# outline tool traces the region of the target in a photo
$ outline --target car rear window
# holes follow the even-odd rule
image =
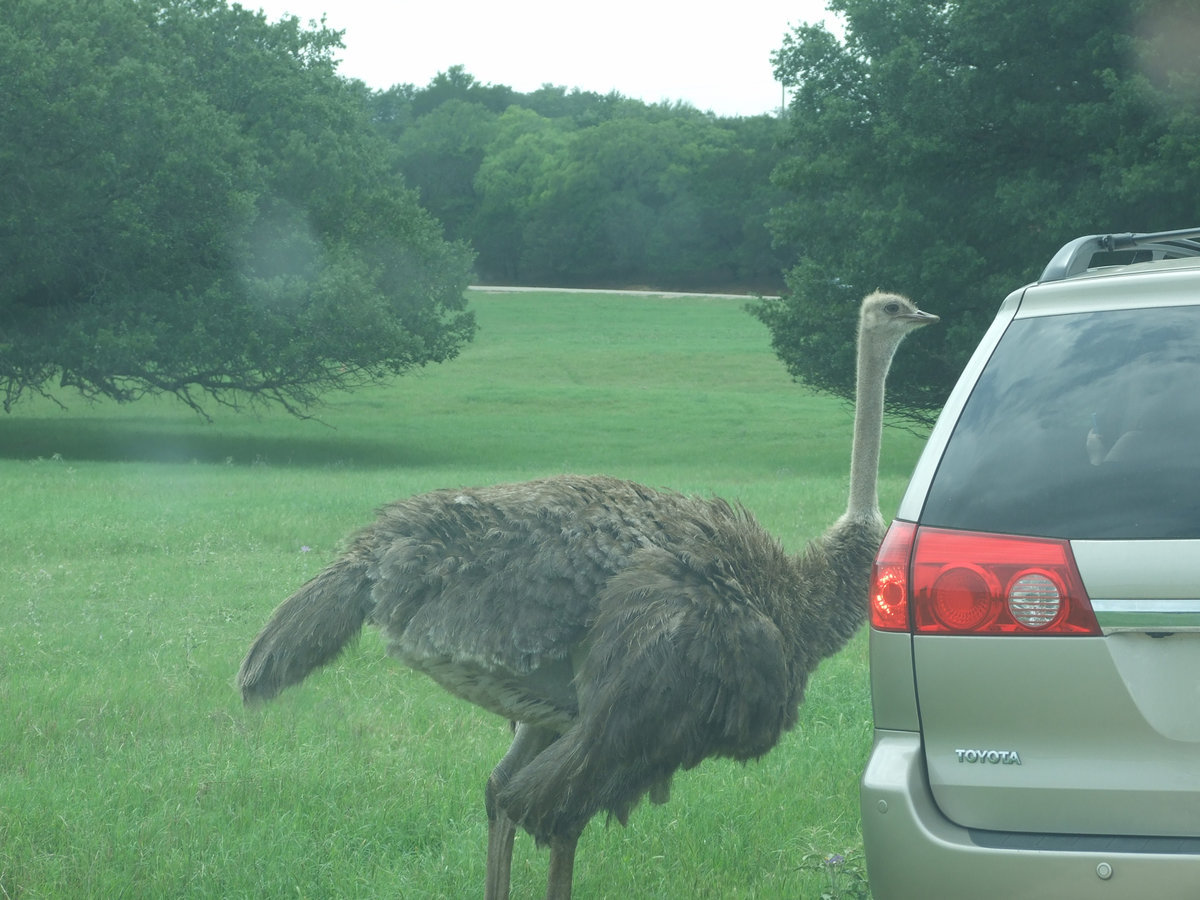
[[[951,528],[1079,539],[1200,538],[1200,307],[1177,307],[1085,313],[1014,320],[1006,331],[977,384],[951,436],[928,495],[921,519],[926,524]]]

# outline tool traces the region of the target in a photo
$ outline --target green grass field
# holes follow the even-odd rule
[[[544,293],[475,295],[480,334],[459,359],[382,387],[330,398],[317,423],[270,410],[255,417],[214,410],[211,424],[168,400],[92,406],[68,396],[66,412],[44,401],[26,403],[0,421],[0,577],[0,898],[127,897],[468,897],[482,895],[486,827],[483,782],[508,745],[507,723],[458,700],[386,658],[373,630],[340,660],[262,710],[243,711],[233,681],[242,654],[275,605],[333,557],[341,539],[386,500],[436,487],[517,480],[564,472],[603,472],[661,486],[740,499],[791,549],[820,532],[844,506],[852,413],[846,405],[793,384],[769,348],[767,331],[734,300]],[[813,677],[799,727],[762,761],[747,765],[713,760],[677,777],[671,803],[638,808],[626,829],[594,821],[580,842],[575,881],[577,898],[818,898],[840,874],[844,892],[861,846],[856,786],[871,738],[865,636],[861,634]],[[918,435],[887,429],[881,478],[883,513],[892,513],[922,444]],[[547,856],[521,834],[514,861],[513,897],[539,896],[544,889]],[[849,857],[840,870],[821,861],[832,853]]]

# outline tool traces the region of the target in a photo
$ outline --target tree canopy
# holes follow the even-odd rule
[[[337,76],[333,55],[341,35],[324,27],[302,28],[294,17],[275,22],[223,0],[12,0],[0,22],[0,256],[0,379],[6,411],[24,394],[74,389],[86,396],[129,400],[148,393],[172,393],[199,410],[204,397],[236,406],[251,398],[273,400],[300,414],[324,391],[366,383],[454,356],[475,331],[464,297],[472,259],[467,247],[444,240],[440,226],[396,175],[396,152],[369,117],[364,87]]]
[[[723,119],[682,104],[647,104],[615,94],[602,95],[547,85],[527,95],[479,82],[457,65],[423,87],[397,86],[373,96],[374,119],[397,148],[401,172],[451,236],[469,243],[478,253],[476,269],[482,281],[555,286],[645,286],[666,289],[779,289],[785,258],[766,229],[769,210],[784,197],[770,182],[770,172],[780,160],[780,121],[769,116]]]
[[[1059,246],[1079,234],[1175,228],[1200,223],[1200,69],[1193,43],[1200,34],[1200,12],[1190,0],[1060,0],[1039,4],[1014,4],[1005,0],[831,0],[829,8],[844,17],[844,37],[819,26],[802,25],[787,36],[774,58],[777,76],[793,89],[785,159],[775,171],[776,184],[789,195],[773,216],[773,232],[798,249],[784,299],[757,304],[754,311],[771,329],[774,346],[795,376],[849,398],[853,392],[853,353],[844,336],[852,332],[858,298],[877,287],[902,291],[944,318],[942,326],[923,332],[898,360],[889,384],[889,399],[898,410],[921,419],[939,407],[999,303],[1010,290],[1034,278]]]

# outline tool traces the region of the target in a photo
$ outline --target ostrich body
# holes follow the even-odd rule
[[[518,484],[427,493],[390,504],[352,540],[341,557],[284,601],[252,645],[238,676],[246,702],[269,698],[336,656],[368,620],[384,632],[390,653],[457,695],[514,722],[514,743],[486,782],[485,801],[489,820],[486,900],[507,898],[513,841],[518,825],[550,847],[549,900],[570,898],[575,845],[586,823],[602,809],[622,823],[643,796],[665,802],[672,775],[713,755],[749,760],[765,754],[796,721],[807,678],[821,659],[841,649],[865,619],[870,568],[884,530],[876,494],[885,376],[901,339],[917,326],[936,320],[900,296],[876,293],[865,299],[860,313],[856,408],[848,508],[830,530],[793,557],[741,507],[605,477],[564,476]]]

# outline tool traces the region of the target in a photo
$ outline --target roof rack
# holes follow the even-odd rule
[[[1153,233],[1130,233],[1084,236],[1067,243],[1054,256],[1038,279],[1039,283],[1062,280],[1085,272],[1091,265],[1093,254],[1125,251],[1148,251],[1153,259],[1200,256],[1200,227]]]

